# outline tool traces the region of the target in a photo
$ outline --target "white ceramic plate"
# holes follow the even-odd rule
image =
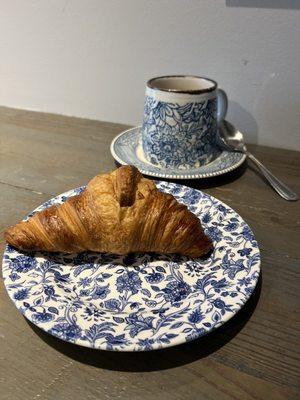
[[[255,288],[260,272],[260,256],[257,243],[249,227],[237,213],[223,203],[203,192],[173,183],[157,182],[158,189],[173,194],[179,202],[186,204],[201,220],[206,232],[214,242],[214,252],[205,259],[190,259],[173,255],[166,256],[154,254],[133,254],[124,257],[90,252],[73,255],[54,253],[22,253],[7,245],[3,260],[3,277],[8,294],[21,313],[33,323],[50,334],[69,342],[98,349],[122,351],[140,351],[158,349],[186,342],[208,333],[221,325],[231,318],[240,310]],[[79,193],[83,188],[75,189],[51,199],[36,210],[41,210],[53,204],[61,203],[69,197]]]

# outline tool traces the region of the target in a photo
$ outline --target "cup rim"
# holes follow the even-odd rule
[[[172,93],[176,93],[195,94],[199,94],[211,92],[215,91],[217,88],[217,82],[209,78],[201,76],[193,75],[165,75],[163,76],[157,76],[152,78],[147,81],[146,86],[152,90]],[[158,88],[154,86],[153,85],[153,81],[158,80],[156,79],[161,79],[163,78],[198,78],[206,80],[212,83],[213,85],[214,86],[208,88],[202,89],[194,89],[186,90],[172,89]]]

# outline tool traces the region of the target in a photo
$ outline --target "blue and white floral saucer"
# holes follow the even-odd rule
[[[206,232],[214,242],[214,252],[205,259],[190,259],[173,255],[139,254],[120,256],[88,252],[74,255],[55,253],[22,253],[9,246],[5,250],[2,269],[5,286],[10,297],[22,314],[41,329],[63,340],[80,345],[97,349],[120,351],[141,351],[157,349],[180,344],[206,334],[223,324],[237,313],[243,306],[255,288],[260,272],[260,255],[257,243],[249,227],[236,212],[220,201],[200,191],[176,184],[158,181],[157,186],[162,191],[174,195],[178,201],[187,205],[201,220]],[[79,187],[49,200],[34,211],[39,211],[53,204],[59,204],[84,189]]]
[[[134,165],[145,175],[162,178],[173,179],[199,179],[212,177],[224,174],[234,170],[238,167],[245,161],[246,157],[244,154],[236,152],[231,152],[224,149],[220,149],[220,154],[216,159],[207,165],[196,168],[192,168],[187,170],[177,169],[164,169],[148,162],[144,156],[141,144],[141,136],[140,131],[141,127],[136,127],[125,131],[115,137],[110,146],[111,154],[118,163],[122,165]]]

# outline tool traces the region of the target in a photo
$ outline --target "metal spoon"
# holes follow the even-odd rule
[[[280,196],[289,201],[294,201],[298,200],[298,195],[290,189],[270,172],[267,168],[248,151],[245,145],[244,140],[243,134],[227,121],[223,120],[220,124],[220,128],[219,131],[221,140],[225,146],[232,151],[237,151],[243,153],[256,165],[273,188]]]

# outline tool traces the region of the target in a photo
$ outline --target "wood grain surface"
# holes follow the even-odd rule
[[[193,342],[165,350],[143,353],[116,353],[92,350],[66,343],[44,333],[23,318],[9,299],[1,279],[0,288],[0,400],[54,400],[109,399],[138,400],[163,399],[167,400],[236,399],[296,399],[300,397],[299,316],[300,217],[300,202],[285,202],[264,181],[254,168],[244,165],[235,172],[215,179],[181,182],[187,185],[204,190],[228,204],[240,213],[253,230],[260,246],[262,258],[262,276],[254,294],[240,313],[222,327],[210,334]],[[5,249],[2,234],[5,227],[16,223],[28,212],[52,196],[86,183],[96,174],[114,169],[115,165],[109,150],[111,139],[127,127],[122,125],[0,107],[0,250]],[[300,194],[300,153],[253,145],[250,150],[281,179]]]

